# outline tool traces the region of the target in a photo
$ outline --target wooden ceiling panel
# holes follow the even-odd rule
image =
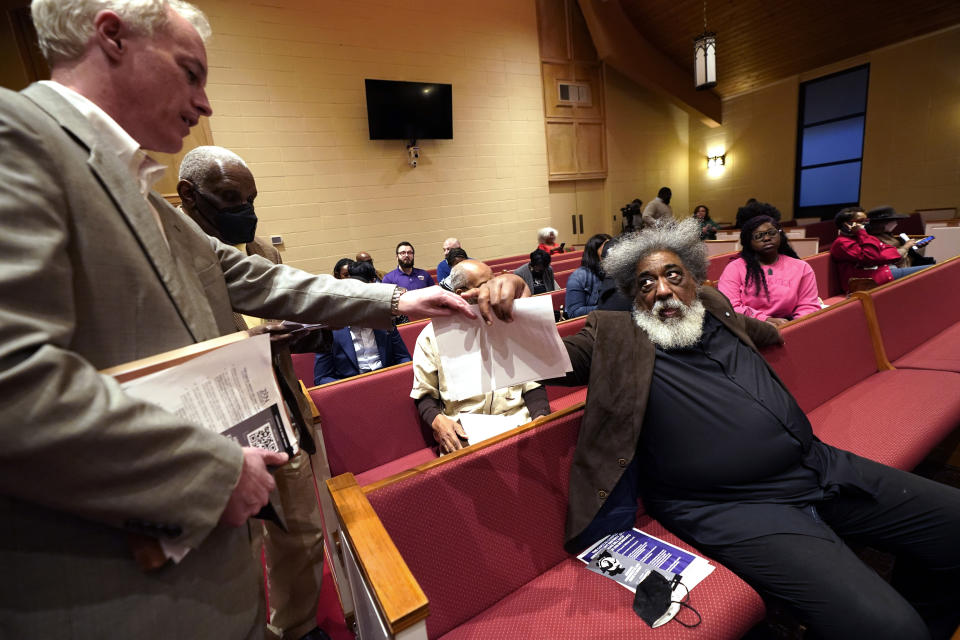
[[[899,0],[847,0],[841,3],[830,0],[712,0],[707,0],[707,28],[717,33],[718,67],[718,84],[714,91],[724,98],[750,91],[790,76],[960,23],[960,3],[956,0],[923,0],[907,4]],[[693,39],[703,31],[703,0],[607,0],[620,3],[636,30],[677,65],[690,69],[692,81]]]

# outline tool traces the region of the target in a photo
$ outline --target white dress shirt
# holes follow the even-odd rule
[[[110,116],[97,105],[84,96],[72,89],[55,81],[45,80],[40,82],[55,91],[81,113],[98,135],[98,148],[104,151],[113,153],[128,170],[132,178],[137,182],[138,188],[161,231],[161,236],[167,241],[159,215],[147,198],[152,186],[165,172],[166,167],[152,158],[142,149],[137,141],[131,136]]]
[[[358,365],[360,372],[373,371],[382,368],[379,352],[374,333],[371,328],[350,327],[350,331],[357,358]]]

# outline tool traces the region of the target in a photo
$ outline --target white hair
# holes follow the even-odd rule
[[[38,36],[39,46],[47,62],[52,65],[56,62],[74,60],[82,55],[95,31],[94,19],[99,12],[107,10],[115,12],[135,33],[151,36],[158,30],[165,28],[169,21],[168,8],[173,10],[185,19],[193,26],[205,42],[212,33],[208,20],[201,10],[184,0],[32,0],[31,13]]]
[[[221,146],[203,145],[190,150],[182,159],[179,170],[178,180],[187,180],[199,187],[207,187],[212,179],[219,179],[227,165],[237,164],[249,170],[244,160],[234,152]]]
[[[705,308],[698,296],[691,304],[687,305],[676,299],[657,300],[651,310],[641,309],[635,302],[633,312],[633,318],[637,326],[645,331],[652,342],[657,346],[664,350],[679,348],[690,347],[696,344],[702,336]],[[680,315],[667,318],[661,318],[658,313],[665,308],[680,309]]]
[[[557,230],[551,227],[545,227],[537,231],[539,244],[545,244],[550,235],[552,235],[556,238],[560,234],[558,234]]]

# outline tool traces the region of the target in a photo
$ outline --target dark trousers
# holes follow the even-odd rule
[[[815,638],[898,640],[949,638],[960,622],[960,490],[858,457],[853,462],[864,478],[879,480],[879,493],[876,497],[850,492],[814,505],[822,525],[822,537],[791,534],[770,535],[725,546],[699,546],[703,551],[739,575],[766,598],[776,598],[790,607]],[[852,552],[846,543],[863,543],[898,556],[891,586]]]

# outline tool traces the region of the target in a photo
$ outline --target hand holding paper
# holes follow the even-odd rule
[[[560,377],[572,369],[569,357],[556,328],[551,299],[547,296],[517,299],[513,307],[513,322],[488,324],[479,319],[471,319],[458,316],[434,319],[433,324],[445,374],[448,394],[451,400],[459,400],[477,396],[496,389],[540,379]]]
[[[480,314],[488,325],[494,325],[494,316],[504,322],[513,322],[513,314],[514,300],[519,298],[530,297],[530,291],[523,280],[514,274],[501,274],[487,281],[481,286],[462,293],[464,299],[476,302]]]

